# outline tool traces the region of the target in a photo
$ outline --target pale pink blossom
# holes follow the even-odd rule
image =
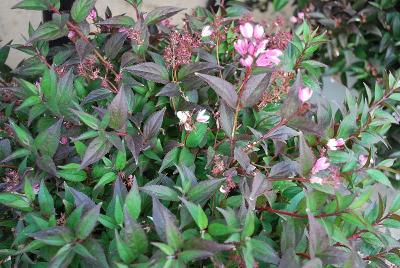
[[[299,12],[297,15],[298,19],[303,20],[304,18],[304,12]]]
[[[291,16],[289,20],[290,20],[291,23],[296,24],[298,21],[297,17],[293,16]]]
[[[248,22],[243,25],[240,25],[239,28],[242,36],[246,38],[251,39],[253,36],[253,31],[254,29],[252,24]]]
[[[338,147],[341,147],[345,145],[345,141],[342,138],[338,139],[333,138],[328,140],[327,145],[328,149],[334,151],[338,149]]]
[[[243,56],[247,53],[249,44],[247,39],[239,39],[234,43],[234,47],[235,49],[239,54]]]
[[[213,34],[213,30],[211,26],[209,25],[207,25],[203,27],[201,34],[202,37],[208,37],[212,35]]]
[[[205,114],[206,112],[206,110],[204,109],[200,111],[199,112],[196,118],[196,121],[202,123],[208,123],[208,121],[210,117],[210,116]]]
[[[249,55],[250,56],[248,56],[245,58],[240,59],[240,63],[245,67],[251,67],[253,63],[253,57]]]
[[[359,155],[358,160],[358,161],[361,166],[365,166],[368,160],[368,156],[366,155]]]
[[[253,32],[254,38],[258,39],[262,39],[264,35],[264,29],[261,25],[257,24],[254,28]]]
[[[323,179],[319,177],[315,176],[313,176],[310,178],[310,182],[312,183],[321,184],[322,186],[323,182]]]
[[[181,125],[183,125],[186,131],[192,131],[193,129],[193,127],[191,123],[191,115],[189,111],[178,111],[177,114],[177,116],[180,122],[178,123]]]
[[[300,88],[298,94],[298,98],[299,98],[301,102],[305,102],[309,100],[311,97],[313,93],[313,91],[308,87],[302,87],[304,88]]]
[[[280,62],[279,56],[280,56],[283,54],[281,50],[277,49],[269,49],[259,56],[256,62],[257,66],[264,67],[269,67],[274,65],[278,65]]]
[[[317,172],[322,171],[326,169],[330,166],[330,163],[329,163],[327,158],[325,157],[320,157],[315,163],[312,169],[311,173],[314,174],[319,173]]]
[[[257,44],[255,48],[254,55],[256,57],[265,52],[265,49],[268,42],[268,40],[263,40]]]
[[[68,38],[72,40],[73,39],[76,37],[76,32],[74,31],[69,31],[68,34]]]

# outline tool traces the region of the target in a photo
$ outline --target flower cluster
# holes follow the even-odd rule
[[[266,49],[269,40],[265,38],[264,28],[258,24],[254,26],[251,23],[247,22],[239,26],[241,37],[240,39],[236,41],[234,45],[236,52],[240,54],[241,56],[240,62],[244,67],[249,68],[253,65],[254,61],[256,61],[256,66],[263,67],[271,67],[280,63],[279,57],[282,55],[282,51],[278,49]]]
[[[178,66],[190,63],[193,49],[199,47],[200,43],[200,40],[197,35],[193,35],[186,31],[182,33],[175,31],[170,34],[169,38],[170,44],[164,49],[164,58],[168,66],[176,69]]]

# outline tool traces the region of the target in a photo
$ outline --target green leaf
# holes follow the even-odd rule
[[[12,121],[10,121],[10,124],[17,136],[19,143],[24,147],[31,147],[33,144],[33,139],[31,135],[26,131],[20,127],[15,123]]]
[[[184,199],[181,199],[182,201],[185,205],[191,215],[199,228],[202,230],[206,229],[208,225],[208,220],[207,216],[199,204],[197,204],[197,205],[191,202]]]
[[[388,177],[382,172],[378,170],[374,169],[368,169],[367,172],[370,178],[378,182],[388,186],[391,187],[392,187],[392,185]]]
[[[203,140],[207,132],[207,124],[203,123],[196,123],[194,128],[193,131],[191,131],[186,140],[186,146],[189,148],[193,148],[198,147]]]
[[[39,133],[39,134],[35,139],[34,143],[37,149],[44,155],[51,157],[53,157],[57,150],[59,144],[61,131],[62,121],[64,120],[60,119],[54,124],[45,130]]]
[[[148,246],[148,242],[146,234],[138,222],[135,221],[125,210],[124,225],[124,239],[131,251],[132,252],[137,256],[138,256],[147,252]]]
[[[86,172],[82,170],[79,170],[80,166],[81,165],[74,163],[69,164],[64,166],[58,166],[61,170],[58,171],[58,175],[64,179],[70,181],[76,182],[80,182],[86,180],[87,176]]]
[[[91,128],[95,130],[98,130],[100,125],[100,121],[95,117],[87,113],[80,111],[72,110],[72,112],[78,116],[81,121]]]
[[[23,211],[28,212],[29,212],[33,210],[30,206],[30,202],[29,201],[25,196],[17,194],[5,192],[1,192],[3,193],[0,193],[0,204]]]
[[[127,196],[126,197],[124,206],[124,210],[128,212],[133,219],[137,220],[140,214],[141,210],[141,197],[138,188],[137,182],[135,177],[134,176],[131,188]]]
[[[275,11],[279,11],[286,6],[286,4],[290,1],[286,0],[273,0],[273,6]]]
[[[123,131],[125,128],[128,115],[128,105],[127,98],[125,94],[125,89],[121,88],[108,107],[108,111],[110,115],[110,119],[109,126],[110,127],[118,131]]]
[[[373,187],[369,187],[371,188],[367,190],[366,189],[361,192],[360,196],[356,197],[353,202],[350,206],[349,209],[356,209],[361,207],[366,203],[369,201],[374,189]]]
[[[126,242],[122,240],[116,229],[115,232],[115,236],[117,249],[119,257],[121,258],[124,263],[131,263],[135,258],[134,252],[131,251]]]
[[[219,189],[221,185],[225,180],[224,178],[220,179],[209,179],[211,180],[202,181],[191,189],[190,190],[188,194],[188,199],[193,202],[195,203],[199,203],[201,204],[206,201]]]
[[[104,186],[110,183],[115,181],[117,177],[117,175],[113,172],[109,172],[103,175],[95,186],[93,190],[93,192],[98,192],[99,190],[104,188]]]
[[[18,111],[28,107],[34,106],[35,105],[41,103],[41,101],[40,97],[35,95],[36,96],[31,96],[25,99],[21,104],[16,110],[18,110]]]
[[[44,1],[40,0],[24,0],[20,2],[12,7],[12,9],[18,9],[35,10],[39,11],[43,10],[47,10],[48,8],[48,6]]]
[[[392,214],[393,213],[397,212],[400,208],[400,194],[396,194],[398,195],[393,199],[391,206],[389,210]]]
[[[354,114],[349,114],[345,116],[340,124],[338,131],[337,138],[340,138],[347,139],[350,135],[354,133],[355,129],[357,128],[356,117]]]
[[[52,259],[48,265],[49,268],[53,268],[68,267],[72,260],[74,256],[74,252],[72,249],[72,244],[66,244],[66,245],[59,249]]]
[[[89,13],[94,7],[96,1],[94,0],[75,0],[73,5],[71,9],[71,16],[74,21],[78,23],[83,22],[81,21],[85,20]]]
[[[400,101],[400,93],[395,93],[391,95],[390,94],[389,98],[395,100],[396,101]]]
[[[249,210],[246,215],[245,221],[241,235],[242,239],[249,237],[254,233],[255,227],[255,216],[253,212],[254,211]]]
[[[96,226],[98,219],[101,206],[101,203],[94,207],[84,214],[80,223],[78,224],[76,232],[78,238],[83,239],[87,238]]]
[[[38,199],[41,212],[43,212],[45,215],[50,216],[54,213],[54,201],[45,184],[43,180],[42,179],[38,195]]]
[[[67,34],[69,30],[65,27],[61,28],[57,24],[52,21],[50,22],[46,22],[42,24],[38,27],[36,31],[33,32],[28,41],[28,43],[30,43],[38,41],[49,41],[57,39]]]

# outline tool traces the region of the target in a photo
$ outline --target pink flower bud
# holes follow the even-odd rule
[[[295,16],[291,16],[289,20],[290,20],[291,23],[295,24],[299,21],[298,20]]]
[[[238,40],[234,43],[234,47],[235,49],[239,54],[243,56],[247,53],[248,49],[248,45],[249,45],[247,40],[240,39]]]
[[[312,176],[310,179],[310,183],[322,184],[321,185],[323,184],[323,179],[319,177],[315,176]]]
[[[311,97],[313,93],[313,91],[308,87],[303,87],[305,88],[300,88],[298,92],[298,96],[301,102],[303,102],[303,103],[309,100]]]
[[[213,33],[213,31],[210,25],[206,25],[208,26],[204,26],[202,30],[201,35],[203,37],[208,37],[212,35]]]
[[[92,20],[92,21],[96,19],[97,17],[97,13],[95,9],[92,9],[89,13],[86,19],[88,20]]]
[[[254,56],[255,52],[255,48],[253,44],[251,43],[249,43],[248,48],[248,52],[247,50],[248,54],[249,54],[253,56]]]
[[[281,50],[277,49],[268,49],[260,56],[258,58],[256,62],[257,66],[264,67],[269,67],[274,65],[278,65],[280,62],[279,56],[280,56],[283,54]]]
[[[251,39],[253,36],[253,25],[247,22],[247,23],[243,24],[245,25],[240,25],[239,28],[242,36],[246,38]]]
[[[240,63],[245,67],[249,67],[248,68],[252,66],[253,62],[253,58],[252,56],[248,56],[245,58],[240,59]]]
[[[315,163],[312,169],[311,173],[314,174],[318,173],[320,171],[327,169],[330,165],[327,158],[325,157],[320,157]]]
[[[253,32],[254,38],[258,39],[262,39],[264,35],[264,29],[261,25],[257,24],[254,28]]]
[[[327,146],[329,150],[333,150],[334,151],[338,149],[338,147],[341,147],[345,145],[345,141],[341,138],[337,140],[333,138],[334,139],[329,139],[327,143]]]
[[[206,110],[204,109],[200,111],[199,112],[196,118],[196,121],[202,123],[208,123],[208,121],[210,117],[211,116],[209,116],[205,114],[206,112]]]
[[[304,20],[304,12],[299,12],[297,15],[298,19],[302,20],[303,18]]]

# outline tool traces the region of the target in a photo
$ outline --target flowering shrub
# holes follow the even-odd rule
[[[184,18],[182,27],[174,26],[168,18],[180,12],[181,8],[161,7],[146,14],[140,11],[140,2],[128,0],[136,13],[134,19],[126,15],[112,16],[109,10],[103,19],[96,11],[93,0],[76,0],[70,14],[58,12],[58,0],[22,0],[16,8],[53,11],[53,20],[30,30],[27,44],[12,46],[33,56],[14,69],[16,84],[3,89],[9,96],[3,94],[1,132],[2,190],[0,194],[2,239],[0,253],[3,263],[8,266],[81,267],[353,267],[400,265],[399,243],[386,229],[399,227],[400,195],[391,202],[382,197],[372,198],[378,186],[389,188],[398,170],[391,168],[396,159],[376,160],[377,144],[386,143],[385,133],[396,120],[388,109],[398,101],[400,81],[391,74],[385,76],[384,83],[357,97],[347,93],[344,108],[335,111],[331,103],[320,94],[319,80],[322,64],[311,58],[325,40],[324,34],[313,29],[305,22],[293,33],[288,32],[279,19],[268,26],[258,24],[239,6],[221,7],[216,15],[200,7]],[[67,35],[71,45],[49,49],[48,41]]]

